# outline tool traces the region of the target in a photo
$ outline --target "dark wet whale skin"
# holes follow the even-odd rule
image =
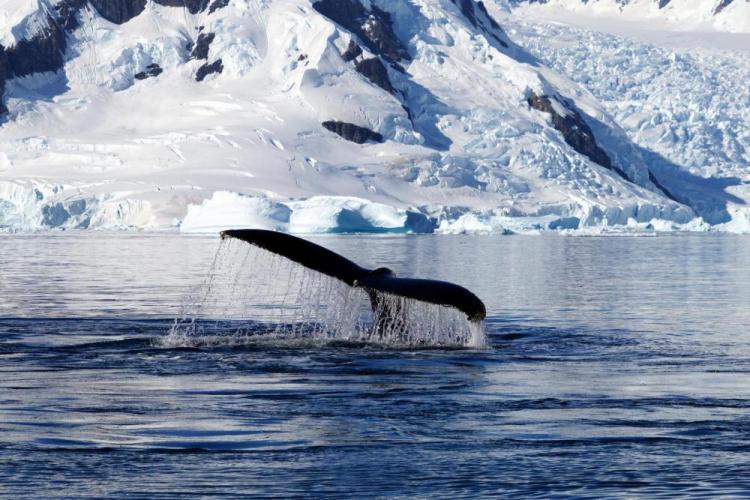
[[[362,267],[340,255],[312,242],[287,234],[268,230],[250,229],[221,231],[221,237],[238,239],[285,257],[306,267],[342,281],[351,286],[364,288],[370,291],[382,292],[440,305],[453,307],[465,313],[470,321],[482,321],[486,315],[485,305],[475,294],[463,287],[444,281],[396,277],[392,270],[383,267],[371,270]]]

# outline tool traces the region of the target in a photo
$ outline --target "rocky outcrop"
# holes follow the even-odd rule
[[[209,15],[216,11],[217,10],[225,7],[229,5],[229,0],[214,0],[211,4],[209,8]]]
[[[134,18],[144,11],[148,0],[89,0],[91,4],[101,16],[107,20],[116,24],[122,24]],[[65,29],[71,30],[77,28],[77,20],[74,15],[68,15],[72,12],[74,14],[85,5],[86,0],[63,0],[54,7],[59,13]],[[209,0],[153,0],[158,4],[169,7],[178,7],[185,8],[192,14],[204,11],[208,6]],[[213,10],[227,4],[227,0],[215,0],[214,4],[225,3],[216,7],[212,6]]]
[[[71,32],[79,27],[79,23],[77,15],[80,10],[87,4],[87,0],[63,0],[54,5],[54,9],[57,15],[57,21],[61,28],[68,32]]]
[[[395,94],[395,91],[390,80],[387,69],[378,57],[370,57],[372,58],[362,59],[355,62],[355,69],[373,83],[389,93]],[[361,48],[354,40],[350,40],[349,44],[346,50],[342,55],[343,61],[348,62],[354,61],[361,57],[364,51]]]
[[[139,80],[144,80],[148,78],[157,76],[163,72],[162,68],[157,64],[154,63],[147,66],[145,70],[134,75],[135,78]]]
[[[339,121],[325,121],[321,125],[328,130],[337,134],[346,140],[360,144],[372,141],[380,143],[384,142],[384,139],[382,135],[367,128],[355,125],[350,123]]]
[[[400,60],[409,60],[410,56],[406,48],[394,31],[390,14],[373,5],[371,11],[364,7],[358,0],[320,0],[313,3],[313,8],[320,13],[358,36],[366,47],[372,52],[383,57],[386,61],[397,64]]]
[[[199,68],[196,73],[195,79],[199,82],[203,81],[208,75],[216,73],[221,73],[223,70],[223,64],[221,59],[219,59],[210,64],[206,63]]]
[[[382,57],[388,61],[396,63],[402,60],[409,60],[410,58],[408,51],[394,32],[393,25],[390,14],[378,8],[373,6],[362,28],[366,38]]]
[[[63,55],[66,48],[66,33],[61,27],[51,16],[47,16],[45,27],[41,29],[29,39],[20,40],[15,46],[7,49],[8,71],[9,76],[25,76],[35,73],[59,70],[63,65]]]
[[[215,33],[201,33],[198,37],[192,50],[190,55],[190,59],[204,60],[208,60],[208,54],[210,46],[213,41],[215,37]]]
[[[483,2],[475,2],[475,0],[452,0],[454,4],[458,6],[463,14],[474,27],[480,29],[494,39],[504,47],[508,47],[507,43],[494,32],[502,31],[500,26],[490,15]],[[478,14],[475,9],[479,10]],[[485,24],[489,23],[489,27]]]
[[[147,0],[89,0],[92,5],[102,17],[111,22],[117,24],[122,24],[139,15],[145,8]]]
[[[0,44],[0,116],[4,114],[8,111],[4,104],[4,97],[5,83],[8,76],[8,64],[6,52],[4,47]]]
[[[389,78],[388,71],[379,58],[375,57],[374,58],[364,59],[356,63],[355,68],[358,72],[370,80],[374,84],[393,95],[394,89]]]
[[[565,105],[556,97],[531,93],[527,100],[528,104],[533,108],[551,115],[553,127],[562,134],[566,143],[579,153],[587,157],[592,161],[608,169],[616,172],[625,179],[629,180],[625,172],[614,164],[604,150],[599,147],[595,139],[593,132],[577,110],[571,106]]]
[[[665,7],[669,4],[671,0],[659,0],[658,6],[660,10],[661,9]]]
[[[349,44],[346,50],[342,55],[342,57],[345,62],[349,62],[355,59],[360,56],[363,52],[361,48],[354,40],[350,40]]]
[[[195,14],[202,11],[206,9],[209,0],[153,0],[158,4],[165,6],[174,7],[183,7],[188,9],[191,14]]]
[[[0,114],[7,111],[2,103],[5,81],[13,77],[21,77],[42,72],[59,71],[63,66],[67,41],[66,35],[79,27],[78,14],[89,3],[104,19],[117,24],[125,23],[143,12],[148,0],[60,0],[48,10],[42,28],[29,38],[18,41],[14,46],[7,49],[0,47]],[[210,0],[153,0],[159,4],[172,7],[182,7],[194,13],[205,10]],[[214,33],[200,34],[190,57],[197,59],[207,59],[210,44],[214,37]],[[209,74],[223,71],[223,66],[220,60],[210,65],[205,65],[199,69],[196,77],[199,81]],[[135,75],[138,80],[156,76],[163,71],[156,63],[147,67],[146,70]],[[215,0],[218,9],[225,0]]]
[[[713,14],[715,15],[720,13],[734,1],[732,0],[720,0],[719,2],[714,9]]]
[[[85,0],[64,0],[54,5],[42,19],[41,27],[29,38],[18,41],[14,46],[7,48],[0,46],[0,114],[8,112],[3,103],[3,96],[5,88],[5,82],[11,78],[27,76],[36,73],[57,71],[63,67],[64,61],[64,54],[67,44],[66,33],[78,28],[77,13],[85,4]]]

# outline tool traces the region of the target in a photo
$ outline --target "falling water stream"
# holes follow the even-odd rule
[[[376,291],[376,307],[371,306],[371,298],[364,289],[352,287],[341,281],[298,264],[286,258],[236,239],[229,238],[221,241],[204,283],[186,298],[183,312],[167,336],[159,341],[164,345],[172,347],[184,346],[229,345],[263,342],[346,342],[365,343],[397,348],[423,347],[480,348],[486,345],[482,323],[469,321],[464,313],[457,309]]]

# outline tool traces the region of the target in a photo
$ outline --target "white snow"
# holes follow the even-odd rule
[[[722,10],[717,12],[719,0],[671,0],[661,9],[657,0],[548,0],[543,3],[526,3],[528,0],[511,0],[517,4],[522,4],[523,12],[517,12],[518,17],[536,17],[542,15],[559,19],[567,12],[585,16],[595,16],[600,19],[606,19],[629,22],[655,21],[662,24],[662,28],[689,32],[713,30],[742,33],[750,33],[750,3],[746,0],[734,0]],[[507,8],[507,3],[502,2],[503,7]]]
[[[37,0],[14,0],[12,1],[3,1],[0,7],[0,45],[7,47],[15,45],[20,40],[33,36],[41,25],[40,21],[44,19],[45,4]]]
[[[62,72],[10,80],[5,96],[10,113],[0,132],[0,227],[17,230],[69,227],[202,231],[251,226],[295,232],[366,231],[419,231],[437,225],[439,232],[519,232],[627,225],[629,219],[646,226],[653,218],[682,227],[696,217],[691,209],[666,198],[649,179],[645,146],[702,175],[727,175],[746,169],[737,158],[748,158],[746,124],[741,111],[748,87],[737,83],[748,67],[746,60],[729,54],[713,64],[716,53],[671,59],[668,49],[646,49],[642,42],[618,46],[613,36],[565,26],[516,22],[508,10],[486,2],[502,23],[517,30],[513,37],[540,55],[547,67],[517,47],[503,50],[472,27],[451,0],[417,0],[407,3],[372,2],[394,12],[395,29],[408,46],[414,61],[404,63],[408,76],[389,68],[389,76],[413,116],[411,121],[398,98],[375,86],[340,58],[352,35],[315,11],[307,0],[237,1],[209,16],[149,3],[144,13],[118,27],[87,8],[81,15],[82,27],[73,34]],[[577,154],[552,127],[549,115],[530,109],[525,100],[531,92],[569,98],[585,115],[599,142],[635,184]],[[196,40],[200,28],[216,34],[207,62],[222,58],[224,72],[199,83],[193,78],[202,61],[188,61],[187,43]],[[358,145],[344,140],[319,125],[334,118],[383,133],[386,143]],[[12,0],[6,19],[19,24],[35,11],[26,0]],[[139,81],[133,75],[155,62],[165,71],[157,77]],[[737,203],[726,210],[738,221],[748,220]],[[713,116],[690,110],[690,106],[709,107]],[[740,186],[728,187],[736,198],[745,199]],[[714,129],[703,135],[716,141],[696,140],[697,132]],[[724,102],[724,121],[714,121]],[[592,48],[578,47],[588,35]],[[727,193],[718,187],[707,194]]]

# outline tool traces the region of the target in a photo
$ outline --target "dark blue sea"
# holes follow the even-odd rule
[[[643,237],[487,236],[320,236],[312,239],[367,266],[386,265],[402,275],[449,279],[475,291],[487,303],[487,349],[397,349],[350,343],[235,344],[169,348],[163,343],[188,294],[205,280],[219,243],[218,238],[155,234],[58,233],[0,236],[0,496],[9,498],[274,496],[279,497],[583,497],[750,496],[750,237],[712,234]]]

